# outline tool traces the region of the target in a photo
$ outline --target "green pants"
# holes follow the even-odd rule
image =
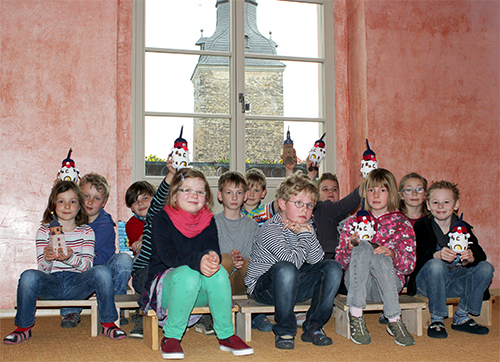
[[[232,310],[231,288],[228,274],[225,269],[221,267],[218,272],[210,277],[207,277],[185,265],[171,271],[166,275],[163,283],[162,300],[162,307],[168,310],[166,322],[163,328],[165,337],[170,338],[181,339],[186,329],[191,312],[194,307],[202,307],[209,306],[212,314],[214,329],[219,339],[224,339],[228,338],[234,334],[234,329],[232,321]]]

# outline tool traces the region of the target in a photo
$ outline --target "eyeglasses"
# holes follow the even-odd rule
[[[199,190],[195,190],[188,188],[186,188],[182,189],[180,187],[177,191],[185,193],[188,193],[193,194],[199,196],[205,196],[207,192]]]
[[[409,188],[402,190],[405,194],[410,195],[411,195],[414,190],[417,194],[421,194],[425,192],[425,189],[421,187],[417,187],[419,188],[412,188],[414,189]]]
[[[300,209],[304,207],[305,205],[309,210],[313,210],[315,205],[312,203],[307,203],[307,204],[301,201],[294,201],[288,200],[287,202],[293,203],[296,207]]]

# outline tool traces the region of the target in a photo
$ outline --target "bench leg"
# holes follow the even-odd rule
[[[350,331],[348,317],[348,311],[345,311],[337,307],[335,307],[334,318],[335,316],[335,332],[345,338],[349,339],[349,335]]]
[[[402,318],[408,330],[412,335],[420,336],[424,335],[422,330],[423,326],[422,313],[422,308],[417,309],[410,309],[402,310]]]
[[[146,314],[143,318],[143,334],[144,342],[150,349],[155,350],[159,350],[158,335],[158,320],[157,316],[149,316]]]
[[[493,304],[491,299],[489,300],[483,301],[481,310],[481,314],[477,317],[473,318],[477,321],[476,322],[482,325],[492,326],[492,304]]]
[[[236,333],[242,340],[246,342],[250,342],[251,340],[251,313],[245,313],[237,312],[236,315]]]
[[[99,321],[98,315],[98,311],[97,302],[95,305],[91,306],[91,336],[93,337],[97,337],[98,335],[98,319]]]

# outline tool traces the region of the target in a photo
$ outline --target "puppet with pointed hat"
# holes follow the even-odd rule
[[[190,162],[190,157],[189,159],[190,152],[188,149],[188,144],[186,140],[182,137],[183,129],[183,125],[181,128],[180,135],[174,142],[174,147],[171,149],[172,153],[173,168],[177,170],[187,167]]]
[[[355,221],[352,224],[351,234],[358,233],[358,239],[361,241],[365,240],[366,241],[371,242],[375,233],[375,222],[372,217],[370,213],[365,209],[365,199],[363,198],[362,204],[362,208],[357,212]],[[358,246],[358,240],[354,240],[351,242],[353,246]]]
[[[70,147],[67,157],[62,162],[62,166],[58,173],[58,178],[63,181],[72,181],[76,183],[78,181],[79,177],[79,170],[75,167],[75,163],[73,159],[71,159],[71,156],[72,150]]]
[[[378,164],[375,153],[370,149],[368,139],[366,139],[366,144],[367,148],[366,150],[363,154],[363,158],[361,162],[361,170],[360,170],[364,179],[366,179],[367,175],[373,170],[378,168]]]
[[[309,167],[308,171],[318,171],[319,166],[320,162],[326,157],[325,143],[323,139],[325,137],[326,133],[324,133],[314,144],[314,145],[309,152],[309,161],[311,161],[311,165]]]
[[[457,253],[457,257],[456,261],[460,261],[460,254],[468,249],[469,244],[473,243],[469,241],[470,235],[464,222],[463,221],[463,213],[462,213],[458,222],[454,224],[452,228],[450,233],[448,233],[449,239],[448,245],[450,249]]]

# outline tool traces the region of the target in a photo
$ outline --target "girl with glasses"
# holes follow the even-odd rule
[[[427,180],[418,174],[413,172],[404,176],[399,183],[399,194],[400,198],[399,209],[409,220],[413,227],[416,221],[428,213],[425,202],[427,187]]]

